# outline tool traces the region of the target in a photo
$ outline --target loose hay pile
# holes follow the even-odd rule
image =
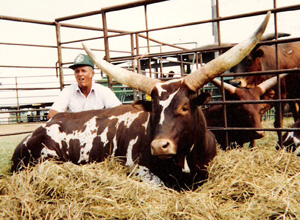
[[[30,171],[26,171],[0,180],[0,218],[25,219],[161,219],[300,219],[300,180],[299,176],[300,166],[300,159],[291,154],[282,152],[276,152],[272,149],[242,149],[225,152],[220,151],[209,168],[209,179],[205,184],[193,192],[188,191],[180,193],[166,188],[154,188],[148,184],[137,181],[133,175],[127,176],[130,171],[122,166],[116,161],[109,159],[102,163],[79,166],[68,163],[58,165],[52,162],[47,162],[35,167]]]

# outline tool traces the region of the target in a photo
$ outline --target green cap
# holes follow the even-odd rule
[[[79,66],[91,66],[94,70],[94,64],[87,55],[83,54],[79,54],[75,59],[73,63],[74,64],[69,67],[69,68],[73,69],[73,70]]]

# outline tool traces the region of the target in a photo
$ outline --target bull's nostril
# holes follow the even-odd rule
[[[168,147],[169,145],[168,141],[167,143],[162,146],[164,149]]]
[[[151,146],[151,153],[152,155],[165,156],[176,155],[177,151],[177,147],[176,146],[171,140],[165,139],[161,138],[163,139],[157,139],[152,141]]]

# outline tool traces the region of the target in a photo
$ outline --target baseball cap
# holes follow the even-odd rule
[[[91,66],[94,70],[94,64],[87,55],[83,54],[79,54],[75,59],[73,63],[74,64],[68,67],[72,69],[73,69],[73,70],[79,66]]]

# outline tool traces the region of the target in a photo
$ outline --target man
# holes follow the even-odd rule
[[[73,64],[69,67],[74,70],[74,73],[77,83],[72,84],[64,89],[60,94],[58,98],[54,103],[49,111],[47,118],[49,119],[59,112],[76,112],[95,109],[110,108],[117,106],[122,104],[113,92],[108,88],[99,84],[92,83],[92,81],[94,74],[94,65],[87,55],[83,54],[79,54],[75,59]]]

